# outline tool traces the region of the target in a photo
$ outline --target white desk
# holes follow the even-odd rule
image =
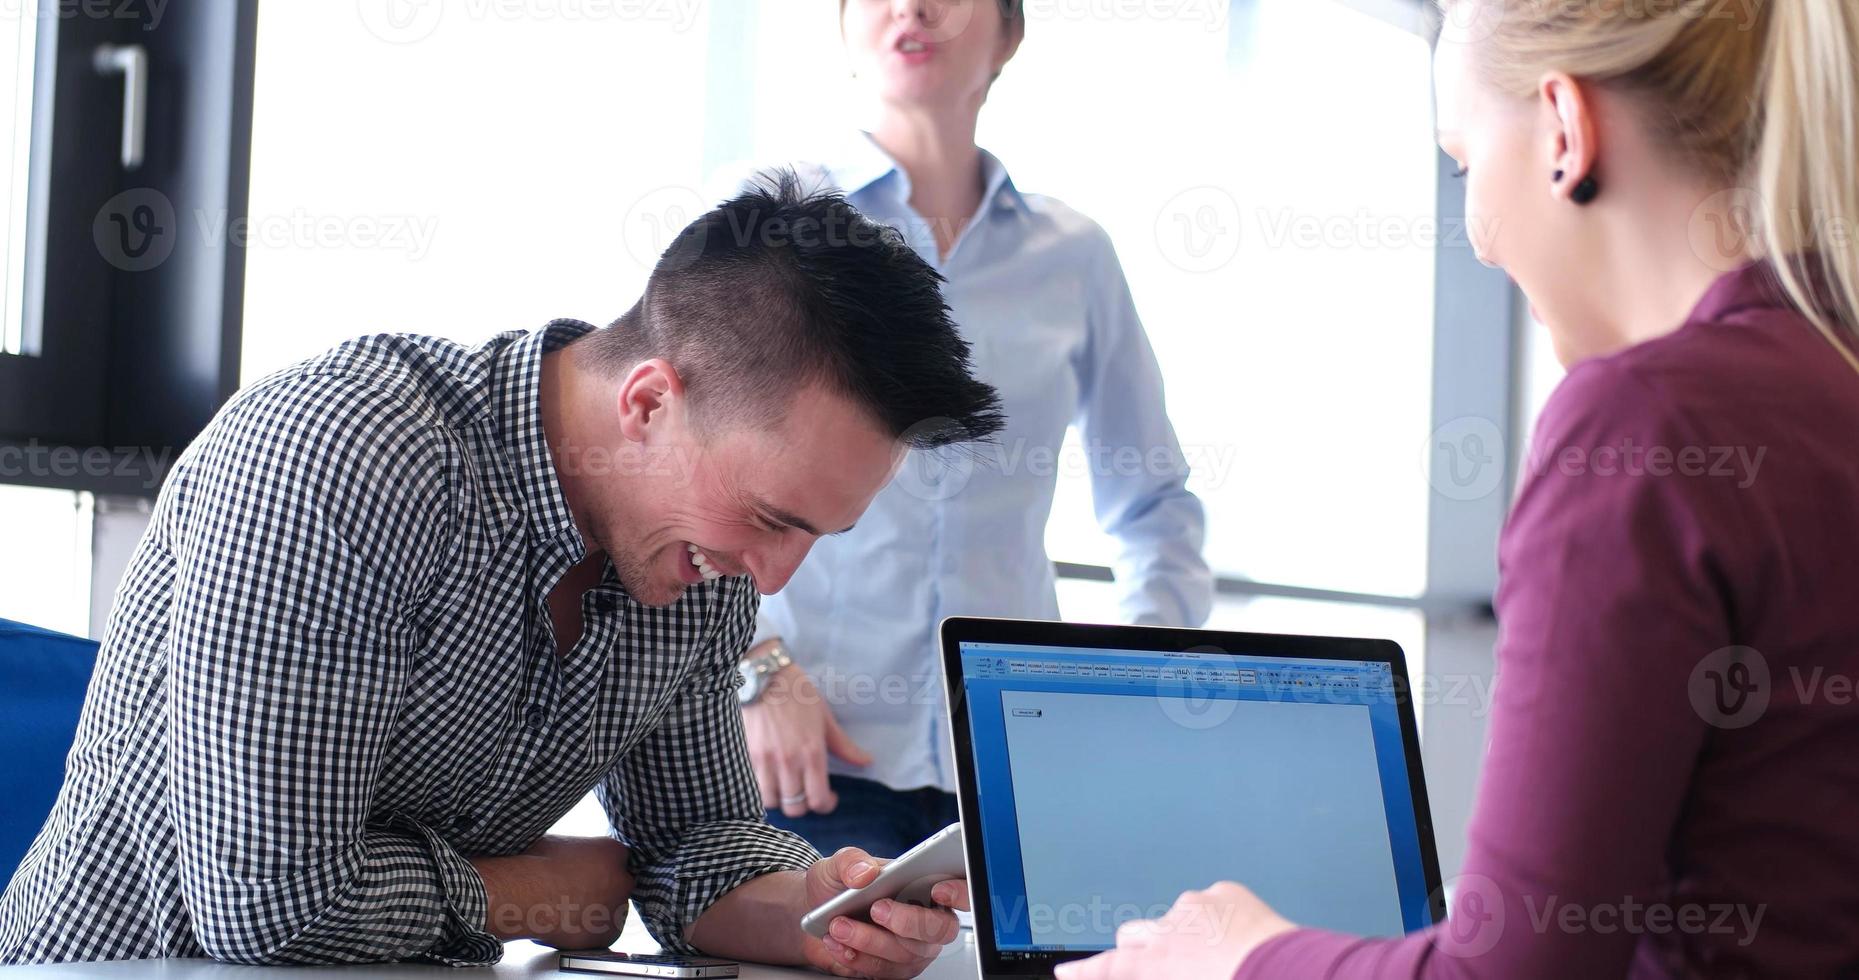
[[[380,976],[400,977],[513,978],[526,977],[595,978],[594,974],[559,972],[556,967],[557,951],[529,942],[507,943],[503,960],[492,968],[460,969],[434,965],[392,964],[334,967],[274,967],[229,965],[204,959],[137,960],[0,967],[0,980],[76,980],[81,977],[114,980],[149,978],[156,980],[344,980]],[[926,980],[975,980],[979,974],[972,931],[967,929],[922,976]],[[825,975],[804,970],[744,964],[741,973],[742,980],[774,980],[778,978],[819,978]],[[616,948],[632,951],[654,951],[658,949],[635,913],[628,918],[627,928]]]

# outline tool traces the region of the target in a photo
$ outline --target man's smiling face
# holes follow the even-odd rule
[[[605,552],[636,602],[667,605],[708,576],[748,574],[765,595],[782,589],[819,536],[849,530],[892,476],[909,447],[929,449],[992,437],[1005,423],[997,390],[973,376],[969,347],[950,317],[938,274],[894,231],[868,220],[836,193],[809,189],[798,173],[773,171],[688,225],[654,268],[643,295],[619,320],[568,345],[565,371],[552,370],[545,354],[545,424],[570,510],[591,552]],[[598,474],[569,455],[577,450],[645,464]]]
[[[766,426],[714,420],[701,427],[692,424],[690,403],[680,385],[651,410],[622,408],[621,426],[657,464],[628,479],[584,482],[591,536],[606,550],[630,596],[646,605],[668,605],[708,576],[748,574],[762,594],[774,594],[785,585],[820,536],[848,531],[892,477],[905,448],[851,401],[814,384],[798,391],[780,419]]]

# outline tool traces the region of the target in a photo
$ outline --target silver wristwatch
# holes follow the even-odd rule
[[[738,691],[739,703],[745,707],[754,703],[762,696],[775,674],[793,663],[793,659],[784,645],[777,641],[759,653],[753,654],[743,659],[738,668],[745,681]]]

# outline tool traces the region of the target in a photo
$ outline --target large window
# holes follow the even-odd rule
[[[1436,150],[1432,145],[1428,46],[1420,36],[1331,0],[1214,0],[1166,5],[1028,3],[1028,37],[983,109],[979,140],[1003,158],[1021,188],[1058,197],[1096,219],[1111,233],[1165,373],[1172,415],[1210,514],[1208,556],[1222,575],[1327,590],[1416,597],[1426,588],[1426,485],[1421,459],[1429,429]],[[731,149],[756,163],[827,153],[857,121],[834,4],[762,4],[755,33],[753,97],[744,114],[751,140]],[[1059,561],[1108,565],[1111,546],[1092,519],[1086,477],[1063,479],[1048,546]]]
[[[980,140],[1008,163],[1021,187],[1064,199],[1111,232],[1166,375],[1171,412],[1210,515],[1208,556],[1223,578],[1402,599],[1423,595],[1427,582],[1427,486],[1421,459],[1430,425],[1435,244],[1454,233],[1437,222],[1427,45],[1419,35],[1335,0],[1215,0],[1163,5],[1034,3],[1026,42],[984,109]],[[337,11],[313,5],[269,5],[260,12],[242,377],[247,381],[358,333],[411,330],[472,342],[564,315],[605,322],[631,304],[665,236],[745,166],[828,154],[860,121],[833,4],[485,5],[378,1]],[[1063,479],[1047,539],[1057,560],[1107,566],[1112,544],[1096,528],[1083,475]],[[1224,598],[1216,625],[1339,624],[1334,604],[1286,618],[1292,600]],[[1390,606],[1343,619],[1418,644],[1418,613]],[[1068,615],[1092,618],[1094,583],[1069,581],[1061,594]]]
[[[1121,23],[1087,19],[1034,24],[1016,75],[1004,78],[994,123],[1002,153],[1032,188],[1046,187],[1103,223],[1114,238],[1165,373],[1172,415],[1209,512],[1208,558],[1220,574],[1332,590],[1417,596],[1425,587],[1425,482],[1416,458],[1428,430],[1433,245],[1424,237],[1435,211],[1426,45],[1420,38],[1329,1],[1267,0],[1253,7],[1245,51],[1229,58],[1226,34],[1192,20]],[[1093,533],[1083,479],[1068,481],[1048,538],[1055,558],[1103,564],[1107,541]],[[1128,51],[1129,64],[1112,73],[1100,70],[1105,51]],[[1056,113],[1059,132],[1081,134],[1080,146],[1046,138]],[[1364,146],[1377,147],[1375,166],[1362,165]],[[1296,91],[1297,99],[1269,98],[1269,91]]]
[[[366,0],[359,4],[268,4],[260,10],[243,376],[247,381],[359,334],[410,331],[477,343],[500,331],[537,328],[553,317],[572,316],[603,325],[631,306],[666,238],[651,220],[689,220],[701,201],[690,188],[702,167],[710,4],[424,4]]]
[[[979,140],[1004,160],[1021,188],[1058,197],[1102,223],[1113,238],[1164,371],[1171,412],[1209,514],[1208,558],[1223,579],[1404,599],[1427,588],[1428,498],[1424,458],[1431,422],[1435,248],[1463,246],[1437,217],[1437,151],[1432,142],[1428,45],[1419,34],[1334,0],[1214,0],[1166,5],[1104,5],[1028,1],[1028,37],[983,110]],[[734,121],[743,134],[710,156],[730,168],[828,153],[860,118],[832,4],[758,4],[745,62],[752,77]],[[1425,617],[1414,606],[1240,595],[1228,588],[1208,624],[1214,628],[1383,636],[1400,641],[1418,670],[1424,649]],[[1048,549],[1062,562],[1106,567],[1115,544],[1096,529],[1083,467],[1068,467],[1048,530]],[[1060,582],[1060,605],[1067,619],[1096,621],[1115,608],[1109,583],[1074,577]]]
[[[1196,0],[1174,4],[1029,3],[1029,37],[983,111],[980,141],[1004,159],[1022,188],[1061,198],[1097,220],[1111,233],[1166,375],[1171,410],[1210,516],[1209,560],[1226,580],[1395,599],[1395,604],[1222,593],[1210,627],[1393,637],[1420,669],[1426,617],[1406,600],[1427,590],[1428,496],[1422,457],[1432,422],[1435,245],[1454,231],[1439,225],[1426,44],[1420,36],[1336,0]],[[362,332],[417,331],[472,342],[564,315],[604,323],[632,303],[666,237],[748,165],[821,157],[860,122],[833,3],[543,5],[366,0],[348,5],[268,4],[259,16],[242,377],[248,381]],[[1083,477],[1063,482],[1047,539],[1055,559],[1107,566],[1111,543],[1096,529]],[[1067,618],[1101,619],[1108,583],[1071,577],[1060,583]],[[588,803],[560,829],[599,833],[603,819]]]
[[[980,139],[1009,163],[1021,187],[1062,198],[1101,222],[1113,236],[1167,378],[1171,410],[1210,516],[1208,556],[1223,578],[1328,592],[1409,599],[1427,592],[1427,489],[1421,459],[1430,425],[1435,247],[1457,233],[1438,221],[1425,40],[1344,0],[1202,0],[1170,4],[1030,2],[1028,39],[984,109]],[[270,4],[258,12],[250,207],[177,214],[181,226],[245,251],[244,333],[237,374],[247,381],[361,332],[411,330],[473,341],[566,315],[604,323],[631,303],[667,234],[702,205],[723,171],[829,152],[859,121],[833,4],[485,4],[367,0],[354,5]],[[0,209],[21,199],[30,136],[34,40],[46,23],[28,15],[0,31],[0,116],[13,107],[12,143],[0,156]],[[1047,540],[1062,562],[1103,567],[1113,544],[1095,529],[1083,476],[1064,476]],[[113,77],[101,94],[114,139],[123,83]],[[9,311],[1,351],[32,346]],[[8,211],[0,223],[14,243],[24,222]],[[6,311],[18,306],[17,275],[6,280]]]

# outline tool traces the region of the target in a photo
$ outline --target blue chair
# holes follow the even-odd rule
[[[63,781],[66,757],[71,747],[98,649],[95,642],[0,619],[0,760],[0,847],[0,889],[9,881],[51,810]]]

